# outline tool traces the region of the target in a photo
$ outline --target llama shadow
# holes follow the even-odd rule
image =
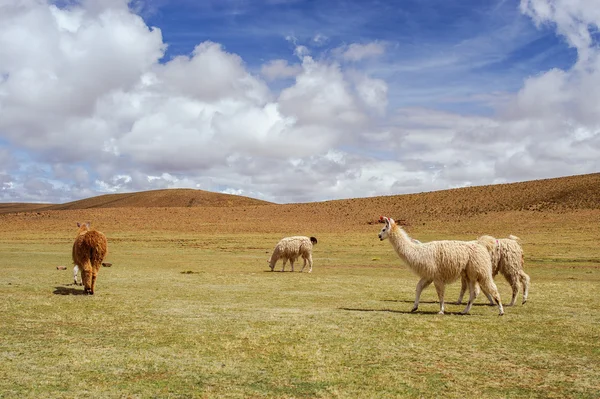
[[[287,269],[283,271],[280,270],[282,269],[277,269],[272,271],[269,269],[267,270],[263,270],[263,272],[268,273],[287,273],[292,271]],[[293,271],[293,273],[302,273],[309,274],[307,271],[301,272],[297,269]]]
[[[405,303],[413,304],[415,300],[399,300],[383,299],[382,302],[386,302]],[[444,301],[445,305],[455,305],[459,306],[461,305],[466,306],[467,302],[463,300],[463,302],[459,304],[454,301]],[[498,306],[494,304],[484,303],[473,303],[472,306]],[[424,301],[422,300],[418,302],[421,304],[439,304],[439,301]]]
[[[77,289],[73,288],[64,287],[60,286],[61,287],[54,287],[56,288],[53,292],[53,294],[58,295],[87,295],[82,288]]]
[[[407,311],[387,309],[368,309],[348,308],[342,307],[344,308],[337,308],[340,310],[350,311],[357,312],[385,312],[401,314],[411,314],[434,315],[438,315],[438,311],[424,311],[418,310],[413,312],[411,311]],[[463,314],[459,312],[455,312],[445,311],[444,315],[470,316],[470,314]]]

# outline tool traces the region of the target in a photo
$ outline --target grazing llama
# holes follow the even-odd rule
[[[421,277],[416,288],[416,296],[412,312],[417,311],[422,290],[433,282],[439,298],[440,306],[439,314],[444,314],[444,301],[445,285],[458,279],[462,275],[466,276],[470,290],[469,301],[466,308],[460,313],[464,314],[469,313],[476,295],[476,282],[480,285],[484,292],[489,292],[498,305],[500,316],[504,313],[499,293],[493,279],[490,266],[491,261],[488,252],[480,245],[474,242],[454,241],[434,241],[426,243],[417,243],[412,240],[403,229],[390,218],[383,217],[385,224],[379,234],[380,240],[388,239],[400,258],[407,263],[411,270]]]
[[[95,287],[97,276],[103,260],[107,253],[107,240],[104,234],[90,228],[90,222],[81,224],[77,223],[79,229],[75,241],[73,245],[72,254],[73,263],[81,270],[81,278],[85,293],[93,295],[95,291]]]
[[[294,262],[301,256],[304,261],[301,271],[302,273],[308,261],[309,266],[309,273],[311,273],[313,264],[312,257],[312,252],[313,246],[317,244],[317,240],[315,237],[295,236],[281,239],[275,247],[269,261],[269,266],[272,272],[279,258],[283,260],[282,273],[284,270],[287,262],[289,259],[291,266],[291,271],[294,272]]]
[[[495,277],[498,273],[502,274],[511,286],[512,290],[512,297],[511,302],[506,306],[514,306],[519,290],[519,286],[523,286],[523,298],[522,305],[527,302],[529,288],[530,278],[523,270],[524,261],[522,248],[518,242],[519,238],[513,235],[503,239],[497,239],[489,235],[485,235],[478,238],[477,242],[485,247],[488,251],[491,257],[491,261],[492,275]],[[464,278],[461,281],[461,289],[457,303],[461,303],[465,290],[466,292],[467,282]],[[489,297],[491,305],[493,303]]]

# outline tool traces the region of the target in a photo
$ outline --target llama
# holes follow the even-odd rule
[[[513,235],[503,239],[497,239],[489,235],[485,235],[478,238],[477,242],[485,247],[488,251],[491,257],[491,262],[492,274],[494,277],[500,272],[510,284],[512,289],[512,297],[511,302],[506,306],[514,306],[518,293],[520,284],[523,288],[523,298],[522,305],[527,302],[530,278],[523,270],[524,261],[522,248],[518,242],[520,238]],[[463,278],[461,281],[461,289],[457,303],[460,304],[467,286],[467,281]],[[491,305],[493,303],[488,295]]]
[[[304,262],[301,272],[303,271],[308,261],[309,267],[308,273],[311,273],[313,264],[312,257],[312,252],[313,246],[317,244],[317,239],[314,237],[294,236],[281,239],[275,247],[269,261],[269,265],[272,272],[279,258],[283,260],[282,273],[284,270],[287,262],[289,259],[291,266],[291,271],[294,272],[294,263],[300,256],[303,258]]]
[[[81,280],[84,287],[84,293],[93,295],[95,291],[95,287],[97,276],[103,260],[107,253],[107,241],[104,234],[90,228],[90,222],[85,223],[76,223],[79,228],[72,250],[72,256],[74,267],[74,278],[76,283],[76,275],[75,267],[81,270]]]
[[[390,218],[382,217],[386,224],[379,233],[380,240],[388,239],[400,258],[407,263],[410,269],[421,277],[416,288],[416,296],[412,312],[417,311],[422,290],[433,282],[439,298],[440,304],[439,314],[444,314],[444,301],[445,285],[458,279],[461,275],[465,275],[469,284],[470,291],[469,302],[461,314],[467,314],[471,309],[476,293],[476,282],[480,285],[484,292],[489,292],[498,305],[500,315],[504,314],[503,308],[500,297],[492,276],[490,255],[481,245],[471,242],[446,240],[423,243],[417,243],[412,240],[405,231]]]

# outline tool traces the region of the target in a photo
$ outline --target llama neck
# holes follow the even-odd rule
[[[415,244],[404,230],[395,224],[389,233],[389,240],[399,257],[405,261],[417,274],[422,275],[419,265],[419,262],[416,261],[418,256],[417,244]]]
[[[77,235],[78,236],[85,234],[90,230],[87,227],[83,226],[79,228]]]

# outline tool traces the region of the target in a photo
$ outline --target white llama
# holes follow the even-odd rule
[[[489,235],[485,235],[478,238],[477,242],[485,247],[488,251],[491,257],[491,261],[492,275],[495,277],[498,273],[502,274],[511,286],[512,290],[512,297],[511,302],[506,306],[512,306],[515,304],[519,289],[519,285],[523,287],[523,298],[522,305],[527,302],[529,288],[530,278],[523,270],[524,260],[522,248],[518,242],[519,238],[513,235],[503,239],[497,239]],[[467,286],[467,281],[463,278],[461,281],[461,289],[457,303],[462,303],[462,299]],[[491,305],[493,300],[488,296]]]
[[[302,272],[306,266],[308,261],[309,267],[309,273],[311,273],[313,264],[312,255],[313,246],[317,244],[317,239],[314,237],[295,236],[291,237],[286,237],[280,240],[274,249],[270,259],[269,260],[269,266],[272,272],[279,258],[283,260],[282,273],[284,270],[287,262],[289,259],[291,266],[291,271],[294,272],[294,262],[300,257],[302,257],[304,261],[301,271]]]
[[[412,311],[417,311],[422,290],[433,282],[440,301],[440,314],[444,314],[444,301],[445,285],[458,279],[462,274],[466,277],[470,290],[469,302],[466,307],[461,313],[465,314],[470,311],[476,294],[476,284],[478,283],[484,292],[490,293],[498,305],[500,316],[504,313],[499,293],[493,279],[490,266],[491,261],[488,252],[479,244],[472,242],[446,240],[423,243],[415,243],[401,227],[396,224],[392,218],[383,217],[385,224],[379,234],[380,240],[388,239],[400,258],[407,263],[411,270],[421,277],[416,288],[416,297]]]

